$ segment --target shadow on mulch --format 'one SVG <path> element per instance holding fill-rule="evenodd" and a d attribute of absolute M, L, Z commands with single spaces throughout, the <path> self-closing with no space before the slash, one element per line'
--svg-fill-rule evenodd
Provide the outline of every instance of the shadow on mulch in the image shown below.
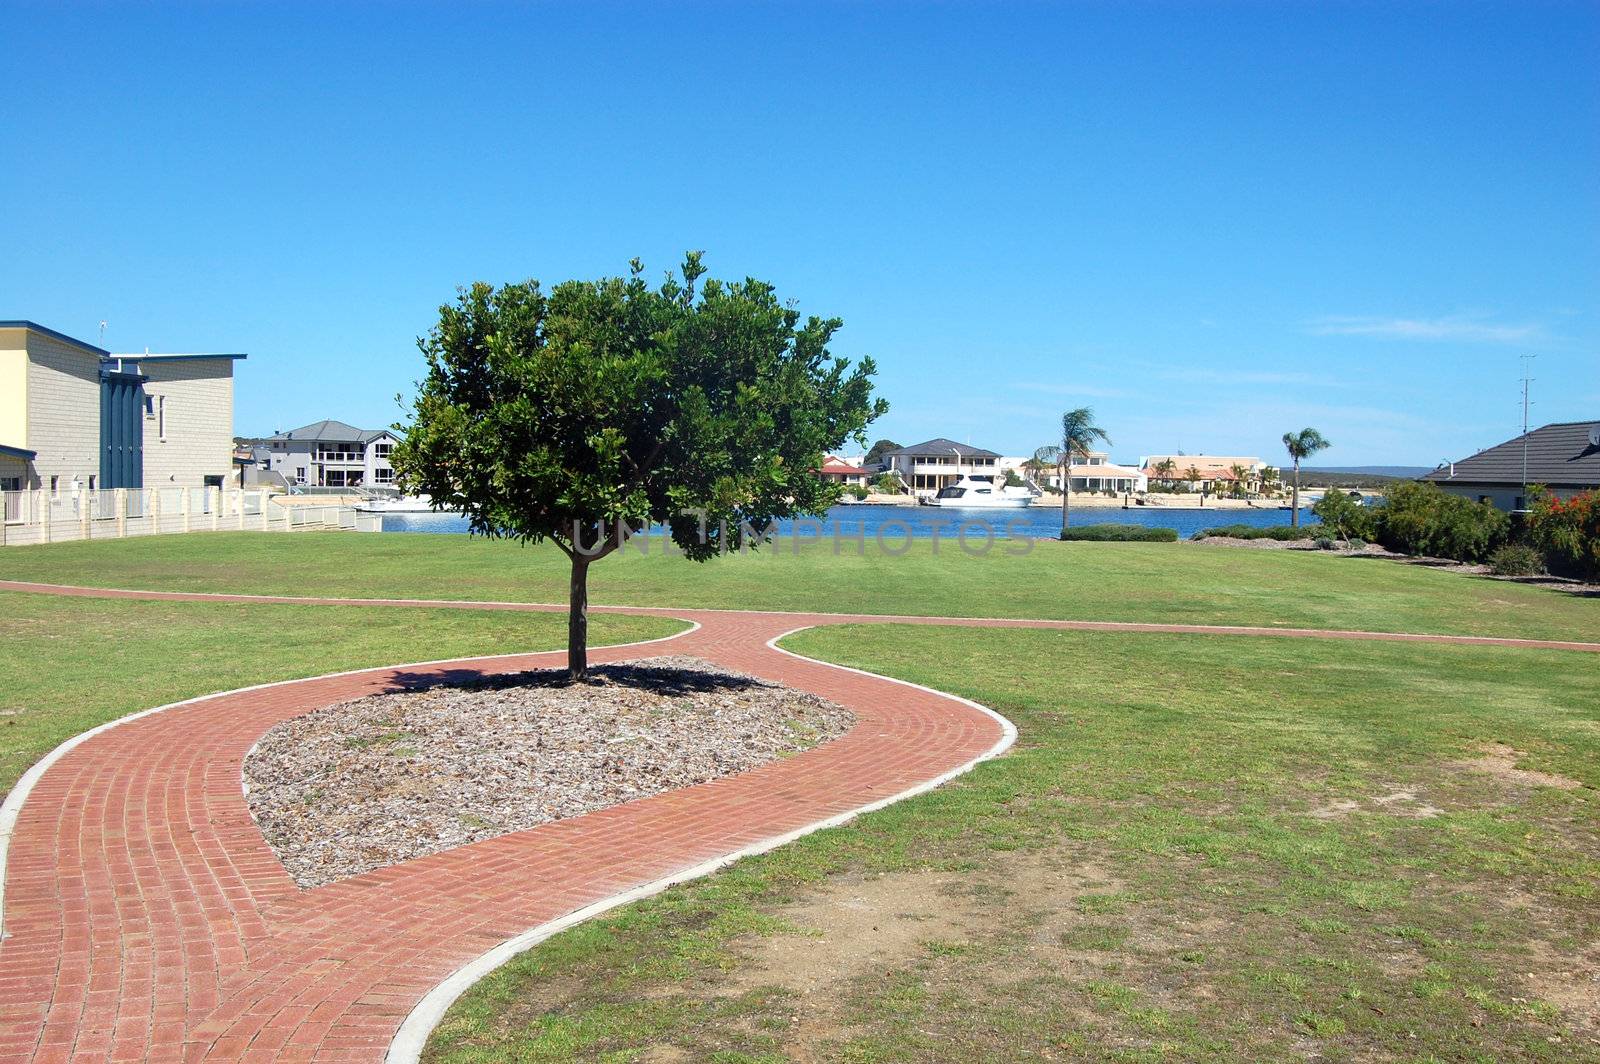
<path fill-rule="evenodd" d="M 561 688 L 571 686 L 622 686 L 640 689 L 667 696 L 685 696 L 693 694 L 771 686 L 755 678 L 724 672 L 708 664 L 696 668 L 638 663 L 618 663 L 594 666 L 585 684 L 573 684 L 563 668 L 531 670 L 513 673 L 490 673 L 477 669 L 463 668 L 424 672 L 398 671 L 392 675 L 384 693 L 416 692 L 440 688 L 459 688 L 467 690 L 495 690 L 518 687 Z"/>

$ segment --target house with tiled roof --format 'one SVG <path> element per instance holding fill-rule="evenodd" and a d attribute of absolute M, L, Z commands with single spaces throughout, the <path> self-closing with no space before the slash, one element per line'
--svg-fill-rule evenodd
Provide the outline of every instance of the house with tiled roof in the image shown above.
<path fill-rule="evenodd" d="M 1600 419 L 1549 424 L 1460 460 L 1443 465 L 1420 478 L 1454 494 L 1490 503 L 1504 511 L 1518 511 L 1528 507 L 1528 486 L 1541 485 L 1560 498 L 1600 488 Z"/>
<path fill-rule="evenodd" d="M 867 469 L 863 466 L 836 455 L 828 455 L 817 472 L 822 479 L 848 485 L 865 485 L 868 474 Z"/>
<path fill-rule="evenodd" d="M 389 459 L 398 438 L 388 429 L 361 429 L 338 420 L 327 419 L 295 429 L 248 441 L 260 471 L 279 474 L 288 484 L 307 487 L 348 489 L 362 487 L 385 489 L 394 486 L 395 475 Z"/>
<path fill-rule="evenodd" d="M 1221 456 L 1198 454 L 1157 454 L 1141 457 L 1139 468 L 1150 481 L 1182 484 L 1194 490 L 1215 492 L 1224 487 L 1230 488 L 1242 479 L 1246 493 L 1260 491 L 1263 471 L 1267 468 L 1264 460 L 1255 456 Z"/>
<path fill-rule="evenodd" d="M 956 442 L 946 438 L 936 438 L 917 444 L 886 452 L 883 457 L 885 471 L 896 472 L 915 496 L 932 496 L 941 489 L 955 483 L 965 474 L 998 475 L 1001 456 L 996 452 Z"/>

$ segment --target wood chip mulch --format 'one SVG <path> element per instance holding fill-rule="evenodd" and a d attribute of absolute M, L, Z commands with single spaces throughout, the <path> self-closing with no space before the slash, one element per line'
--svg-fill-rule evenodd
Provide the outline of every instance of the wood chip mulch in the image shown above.
<path fill-rule="evenodd" d="M 662 657 L 594 668 L 590 684 L 568 685 L 562 671 L 548 670 L 407 689 L 341 703 L 284 722 L 268 732 L 246 758 L 244 772 L 249 807 L 263 834 L 298 884 L 313 887 L 413 858 L 741 772 L 839 737 L 855 723 L 850 711 L 808 693 L 724 671 L 692 657 Z"/>

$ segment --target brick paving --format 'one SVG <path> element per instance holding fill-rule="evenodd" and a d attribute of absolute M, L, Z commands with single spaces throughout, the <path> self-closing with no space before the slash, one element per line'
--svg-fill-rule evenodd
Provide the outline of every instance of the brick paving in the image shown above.
<path fill-rule="evenodd" d="M 293 681 L 196 700 L 98 732 L 45 770 L 21 808 L 7 853 L 0 960 L 0 1062 L 123 1061 L 381 1061 L 401 1021 L 424 995 L 457 968 L 512 936 L 623 891 L 906 791 L 991 752 L 1005 735 L 1000 722 L 959 699 L 779 653 L 766 642 L 797 627 L 853 621 L 1399 640 L 1600 650 L 1600 644 L 1425 635 L 1088 622 L 914 618 L 605 607 L 596 609 L 692 619 L 702 627 L 658 645 L 818 694 L 851 708 L 859 723 L 837 741 L 750 772 L 484 841 L 310 890 L 297 888 L 253 825 L 241 790 L 241 764 L 248 749 L 273 724 L 326 704 L 445 676 L 461 677 L 560 665 L 561 652 L 474 659 Z M 178 600 L 358 604 L 357 600 L 108 591 L 0 581 L 6 590 Z M 552 605 L 358 600 L 365 605 L 550 610 Z M 619 646 L 592 651 L 596 664 L 654 652 Z"/>

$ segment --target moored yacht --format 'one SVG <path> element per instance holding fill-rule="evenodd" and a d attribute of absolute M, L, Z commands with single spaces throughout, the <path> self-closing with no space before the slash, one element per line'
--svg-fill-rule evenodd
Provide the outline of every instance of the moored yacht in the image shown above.
<path fill-rule="evenodd" d="M 415 514 L 440 512 L 449 513 L 454 511 L 438 510 L 433 506 L 431 497 L 424 494 L 364 500 L 355 505 L 354 509 L 360 512 L 386 514 Z"/>
<path fill-rule="evenodd" d="M 924 500 L 927 505 L 956 508 L 1020 508 L 1033 505 L 1038 493 L 1027 487 L 1007 486 L 1002 479 L 986 474 L 963 474 L 958 481 L 939 490 L 933 497 Z"/>

